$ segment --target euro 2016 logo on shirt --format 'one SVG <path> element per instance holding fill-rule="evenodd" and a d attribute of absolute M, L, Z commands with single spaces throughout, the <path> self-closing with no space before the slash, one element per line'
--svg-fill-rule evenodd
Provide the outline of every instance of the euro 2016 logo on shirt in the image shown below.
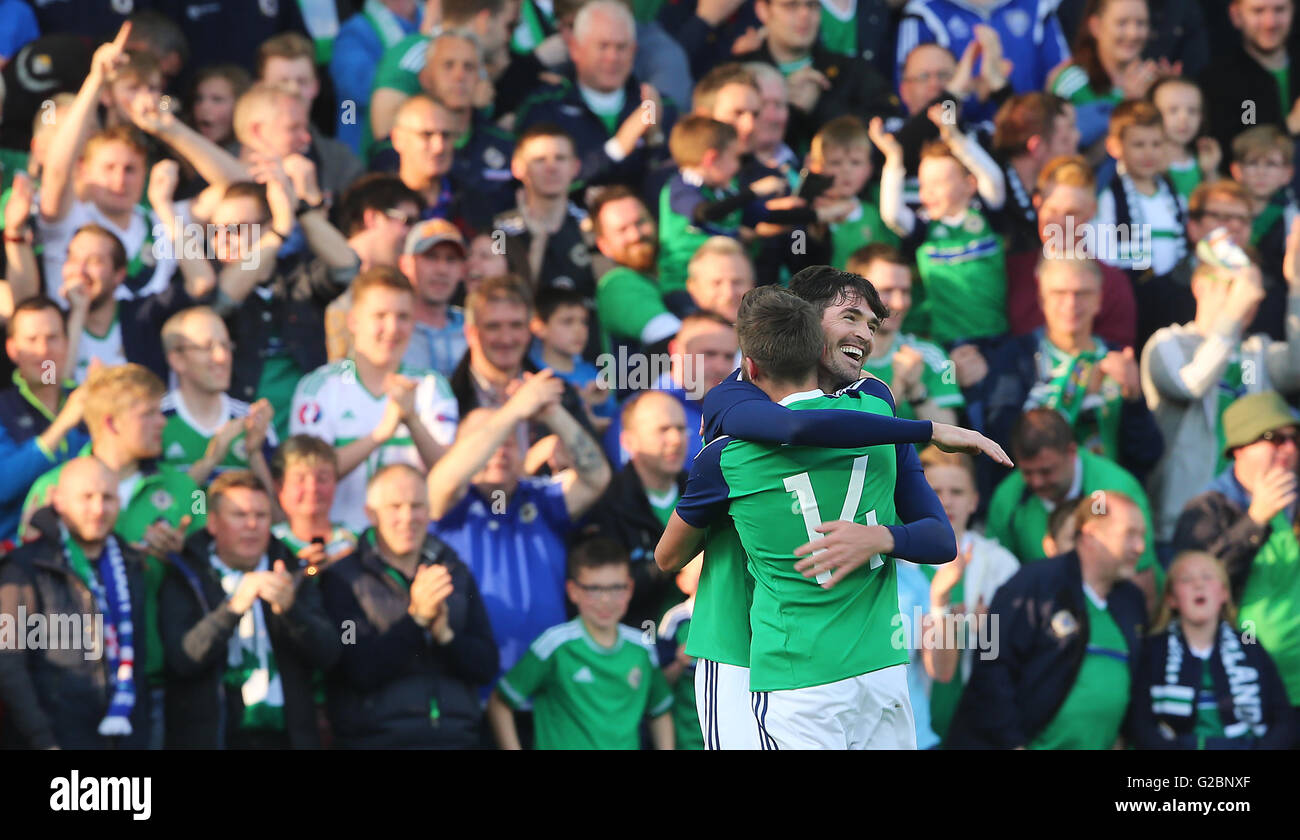
<path fill-rule="evenodd" d="M 639 689 L 642 679 L 642 672 L 640 666 L 635 666 L 629 672 L 627 678 L 628 683 L 633 690 Z"/>
<path fill-rule="evenodd" d="M 301 424 L 313 424 L 319 421 L 322 416 L 322 411 L 320 405 L 314 401 L 308 401 L 301 406 L 298 412 L 298 419 Z"/>

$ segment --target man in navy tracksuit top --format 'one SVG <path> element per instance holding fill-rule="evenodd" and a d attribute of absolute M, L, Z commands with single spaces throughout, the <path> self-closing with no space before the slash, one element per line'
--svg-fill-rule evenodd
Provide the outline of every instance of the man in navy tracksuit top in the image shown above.
<path fill-rule="evenodd" d="M 12 376 L 12 385 L 0 391 L 0 462 L 5 466 L 0 472 L 0 556 L 6 552 L 5 543 L 15 541 L 23 502 L 32 483 L 42 474 L 72 457 L 88 443 L 89 436 L 81 422 L 81 400 L 69 398 L 73 385 L 60 377 L 65 374 L 67 339 L 63 314 L 53 301 L 39 297 L 28 299 L 17 306 L 10 321 L 5 349 L 16 368 Z"/>
<path fill-rule="evenodd" d="M 982 645 L 950 730 L 948 746 L 1047 749 L 1106 749 L 1113 746 L 1125 725 L 1139 648 L 1148 608 L 1139 587 L 1125 579 L 1131 576 L 1148 538 L 1143 517 L 1133 500 L 1117 492 L 1099 492 L 1082 500 L 1077 511 L 1076 550 L 1025 565 L 997 591 L 988 616 L 989 625 L 977 632 Z"/>

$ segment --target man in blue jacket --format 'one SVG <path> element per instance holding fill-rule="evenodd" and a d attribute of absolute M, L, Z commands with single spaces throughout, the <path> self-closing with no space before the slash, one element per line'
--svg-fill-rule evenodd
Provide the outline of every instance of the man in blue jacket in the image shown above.
<path fill-rule="evenodd" d="M 5 544 L 16 541 L 22 504 L 32 483 L 42 474 L 72 457 L 88 443 L 89 437 L 81 421 L 84 395 L 68 381 L 67 338 L 64 317 L 57 304 L 48 298 L 34 297 L 22 302 L 16 308 L 10 320 L 5 351 L 16 367 L 11 386 L 0 390 L 0 462 L 6 466 L 0 473 L 0 556 L 6 552 Z"/>
<path fill-rule="evenodd" d="M 985 621 L 997 622 L 979 636 L 996 642 L 975 659 L 970 679 L 952 723 L 948 744 L 954 747 L 995 747 L 1025 749 L 1109 749 L 1117 742 L 1126 719 L 1135 665 L 1147 617 L 1147 606 L 1140 590 L 1130 580 L 1147 538 L 1145 520 L 1135 501 L 1120 492 L 1102 491 L 1082 500 L 1076 512 L 1076 550 L 1026 565 L 998 590 Z"/>

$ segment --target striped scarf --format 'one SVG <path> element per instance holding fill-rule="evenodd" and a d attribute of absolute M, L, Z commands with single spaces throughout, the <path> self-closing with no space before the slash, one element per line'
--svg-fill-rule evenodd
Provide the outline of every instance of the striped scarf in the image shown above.
<path fill-rule="evenodd" d="M 283 688 L 271 646 L 261 598 L 254 600 L 252 607 L 242 615 L 236 631 L 229 640 L 225 681 L 227 686 L 240 690 L 243 702 L 242 728 L 284 731 L 284 701 Z M 235 593 L 245 573 L 226 566 L 213 551 L 209 562 L 219 575 L 222 588 L 228 597 Z M 267 571 L 269 567 L 268 557 L 264 554 L 254 571 Z"/>
<path fill-rule="evenodd" d="M 72 539 L 65 525 L 61 525 L 61 535 L 70 567 L 89 587 L 95 600 L 97 610 L 104 618 L 104 652 L 113 681 L 111 698 L 107 711 L 98 728 L 99 734 L 106 736 L 128 736 L 132 734 L 130 719 L 135 703 L 133 626 L 130 593 L 124 561 L 115 537 L 109 535 L 94 569 L 78 543 Z"/>
<path fill-rule="evenodd" d="M 1224 736 L 1231 738 L 1254 734 L 1258 738 L 1266 733 L 1267 725 L 1263 722 L 1258 671 L 1247 665 L 1238 634 L 1227 622 L 1220 622 L 1217 650 L 1228 681 L 1233 704 L 1232 711 L 1233 720 L 1224 720 Z M 1165 670 L 1165 683 L 1151 686 L 1152 709 L 1156 714 L 1187 718 L 1195 717 L 1199 680 L 1192 675 L 1200 669 L 1191 669 L 1184 675 L 1184 661 L 1187 656 L 1179 622 L 1175 621 L 1169 625 Z"/>

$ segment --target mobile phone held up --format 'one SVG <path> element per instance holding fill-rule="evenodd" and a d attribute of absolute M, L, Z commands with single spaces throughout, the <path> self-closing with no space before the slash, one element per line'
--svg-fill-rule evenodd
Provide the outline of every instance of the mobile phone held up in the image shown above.
<path fill-rule="evenodd" d="M 827 191 L 834 184 L 834 177 L 818 173 L 811 173 L 805 168 L 800 173 L 800 185 L 796 193 L 798 197 L 802 198 L 810 204 Z"/>

